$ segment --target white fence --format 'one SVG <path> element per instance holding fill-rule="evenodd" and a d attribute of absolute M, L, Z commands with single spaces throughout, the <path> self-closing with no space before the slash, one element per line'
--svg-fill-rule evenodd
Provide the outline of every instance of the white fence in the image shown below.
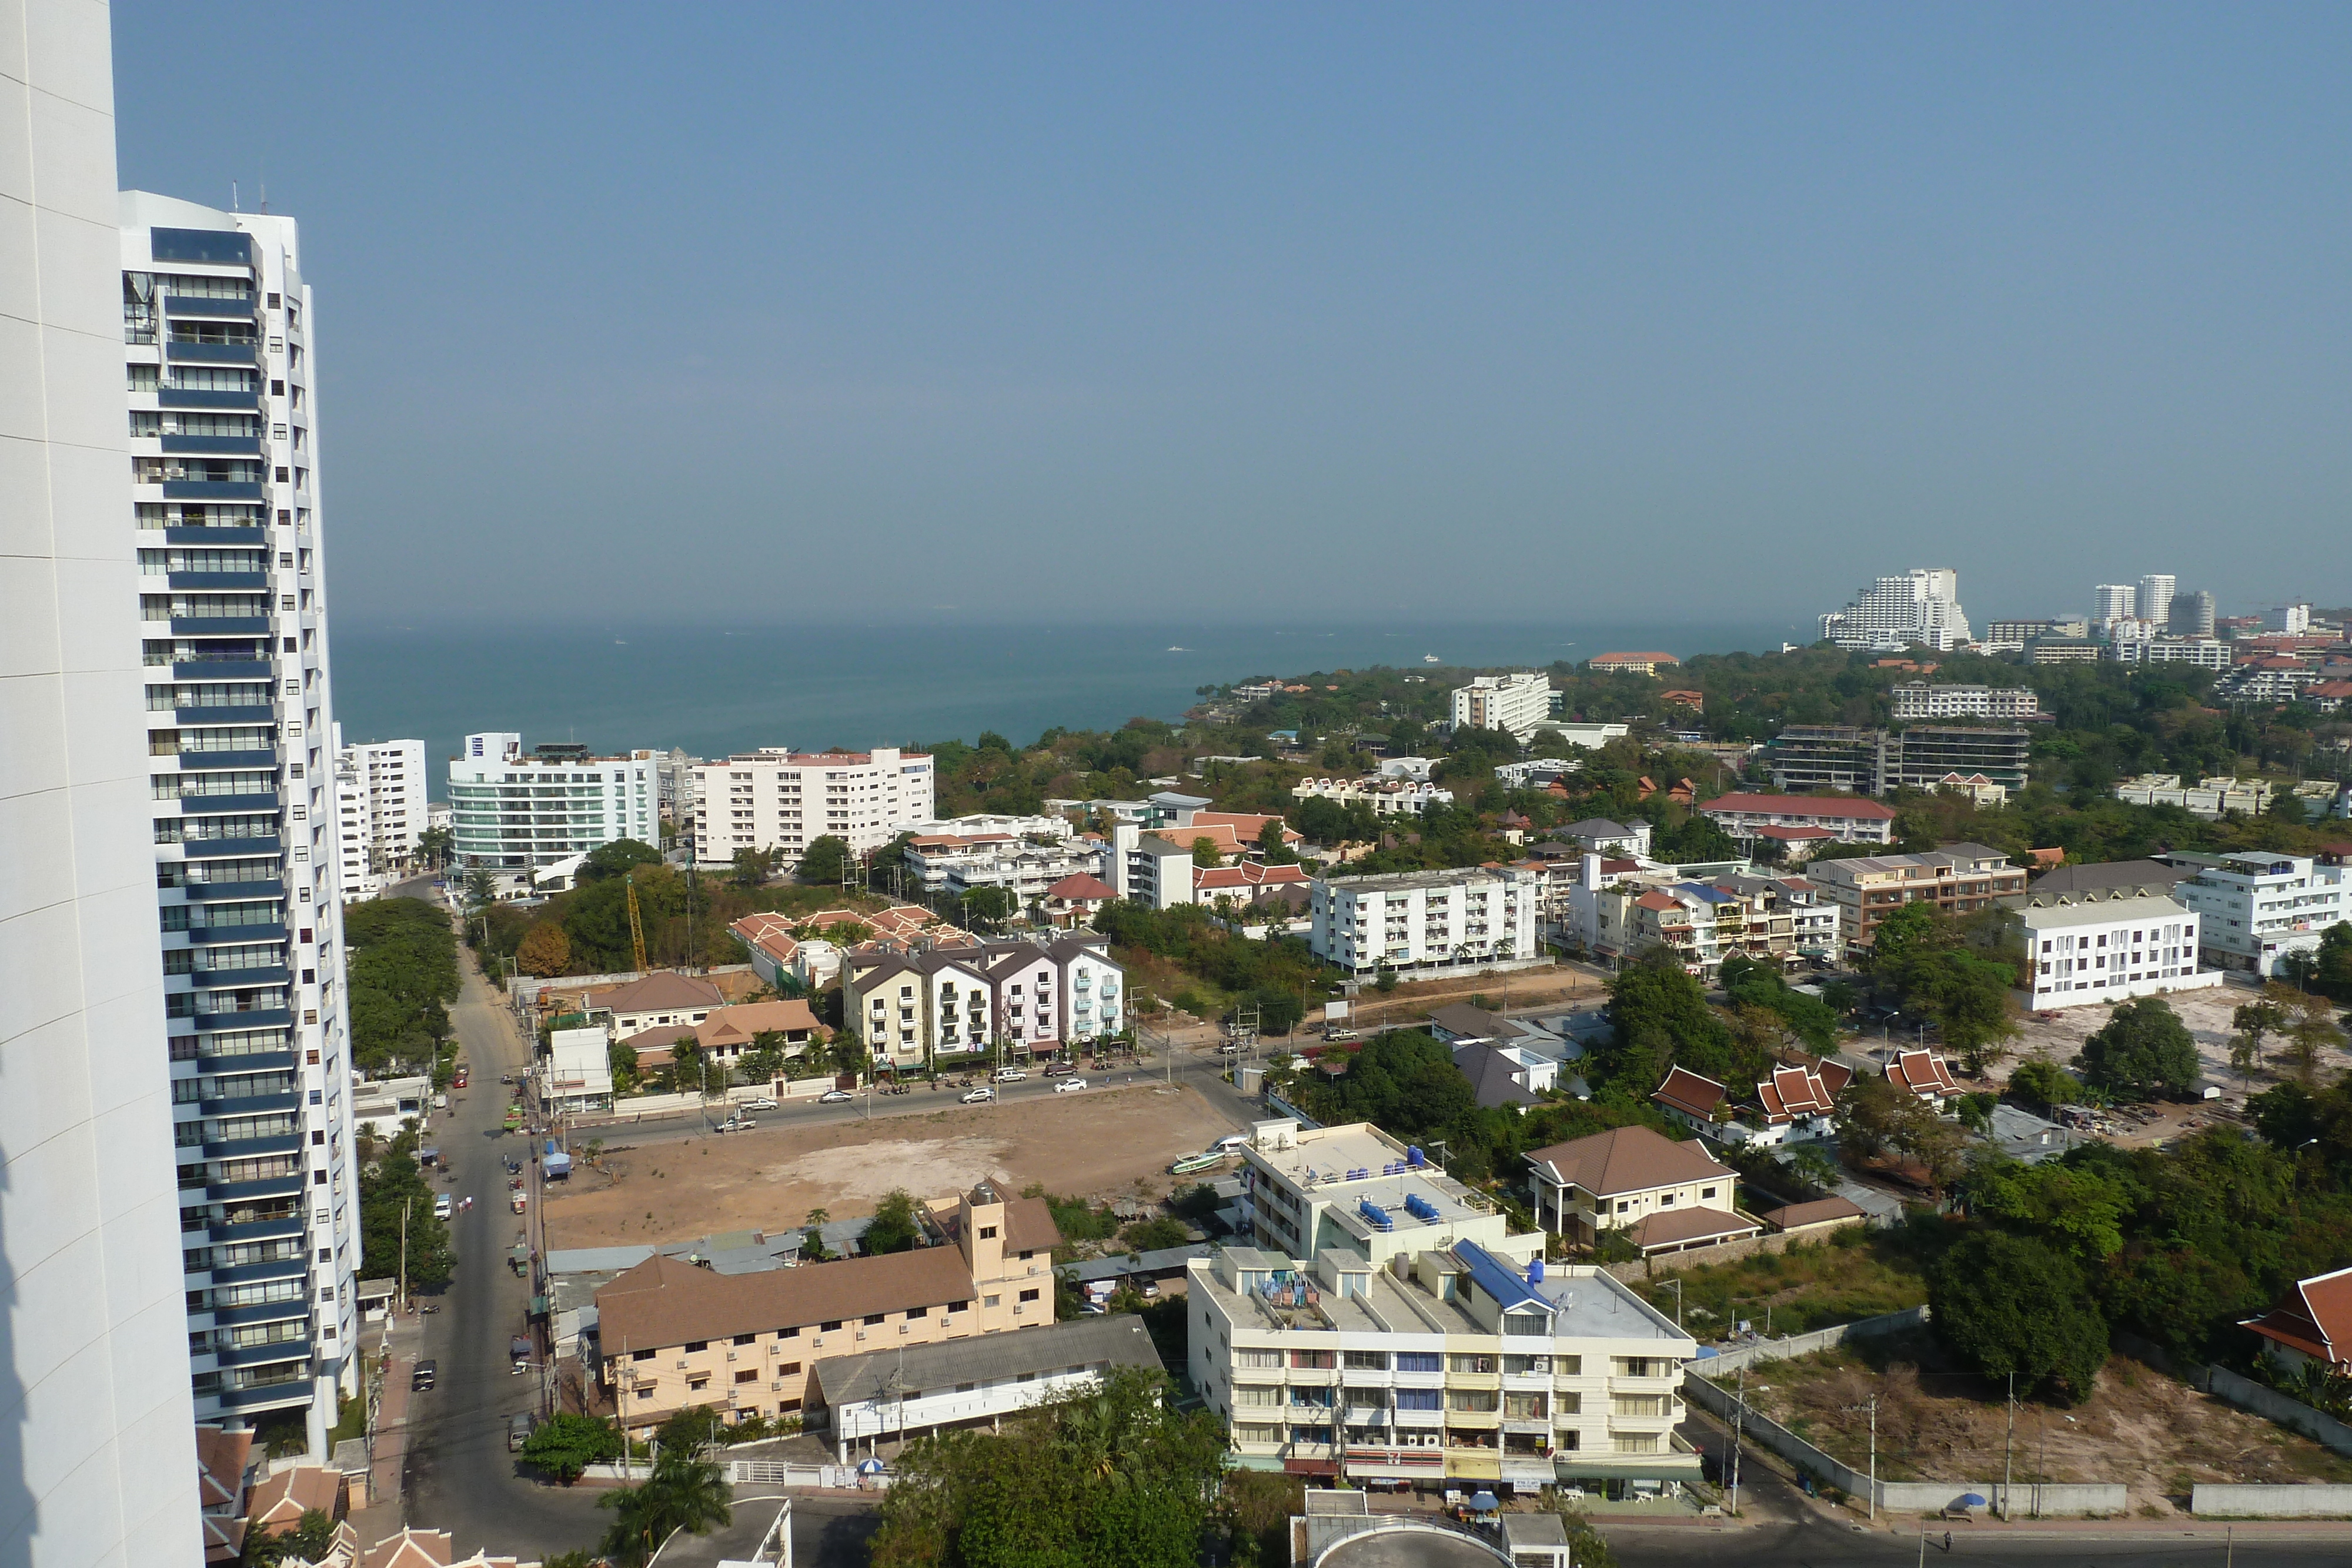
<path fill-rule="evenodd" d="M 1712 1375 L 1761 1361 L 1798 1357 L 1839 1345 L 1848 1338 L 1887 1334 L 1924 1324 L 1929 1318 L 1929 1308 L 1924 1304 L 1888 1314 L 1782 1338 L 1754 1342 L 1690 1364 L 1690 1370 Z"/>
<path fill-rule="evenodd" d="M 2201 1517 L 2248 1518 L 2326 1518 L 2352 1516 L 2352 1485 L 2196 1483 L 2191 1490 L 2191 1512 Z"/>

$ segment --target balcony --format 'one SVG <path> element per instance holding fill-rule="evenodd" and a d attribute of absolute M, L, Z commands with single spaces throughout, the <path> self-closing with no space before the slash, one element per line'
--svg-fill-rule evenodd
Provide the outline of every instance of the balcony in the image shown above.
<path fill-rule="evenodd" d="M 247 1411 L 275 1407 L 307 1406 L 313 1397 L 312 1382 L 307 1375 L 270 1385 L 236 1390 L 223 1390 L 215 1396 L 223 1409 Z"/>
<path fill-rule="evenodd" d="M 206 572 L 172 571 L 165 574 L 167 586 L 175 591 L 244 591 L 268 590 L 268 580 L 267 572 L 256 570 L 238 572 Z"/>
<path fill-rule="evenodd" d="M 222 1202 L 300 1196 L 306 1189 L 306 1179 L 302 1172 L 297 1171 L 282 1176 L 241 1182 L 208 1184 L 203 1190 L 209 1200 Z M 304 1310 L 304 1302 L 292 1303 L 293 1310 L 299 1312 Z"/>
<path fill-rule="evenodd" d="M 274 665 L 269 660 L 240 657 L 202 657 L 174 661 L 168 666 L 175 679 L 204 681 L 222 681 L 245 678 L 268 679 L 274 675 Z"/>
<path fill-rule="evenodd" d="M 246 770 L 273 768 L 279 758 L 274 749 L 230 750 L 181 751 L 176 754 L 178 765 L 184 771 L 232 769 Z"/>
<path fill-rule="evenodd" d="M 196 1061 L 200 1071 L 250 1071 L 274 1069 L 289 1069 L 295 1065 L 294 1052 L 290 1050 L 262 1051 L 236 1053 L 205 1052 L 200 1046 Z"/>
<path fill-rule="evenodd" d="M 166 455 L 260 456 L 262 452 L 259 436 L 207 436 L 175 434 L 166 433 L 158 437 L 161 452 Z"/>
<path fill-rule="evenodd" d="M 275 792 L 228 794 L 210 794 L 190 791 L 184 791 L 163 799 L 179 800 L 184 810 L 192 809 L 206 811 L 253 810 L 275 810 L 279 799 Z"/>
<path fill-rule="evenodd" d="M 299 1213 L 279 1218 L 237 1224 L 215 1224 L 207 1227 L 206 1234 L 210 1241 L 216 1244 L 255 1240 L 283 1239 L 300 1236 L 304 1233 L 305 1221 Z"/>
<path fill-rule="evenodd" d="M 166 361 L 173 362 L 252 366 L 257 366 L 257 343 L 207 343 L 173 340 L 164 345 Z"/>
<path fill-rule="evenodd" d="M 214 1353 L 216 1365 L 222 1367 L 257 1365 L 288 1361 L 308 1361 L 310 1354 L 310 1343 L 307 1337 L 259 1344 L 222 1347 Z"/>
<path fill-rule="evenodd" d="M 293 1111 L 299 1108 L 300 1101 L 299 1092 L 290 1091 L 235 1098 L 205 1099 L 198 1102 L 200 1112 L 206 1117 L 257 1114 L 274 1111 Z"/>
<path fill-rule="evenodd" d="M 307 1277 L 308 1261 L 299 1254 L 293 1257 L 215 1269 L 210 1275 L 215 1283 L 224 1285 L 259 1282 L 269 1281 Z"/>
<path fill-rule="evenodd" d="M 277 722 L 277 709 L 268 706 L 241 706 L 196 708 L 178 708 L 172 710 L 175 722 L 183 726 L 268 726 Z"/>
<path fill-rule="evenodd" d="M 176 638 L 191 638 L 207 636 L 267 636 L 272 632 L 272 622 L 267 615 L 251 617 L 172 617 L 168 622 L 171 635 Z M 143 624 L 151 627 L 160 623 L 150 622 Z"/>
<path fill-rule="evenodd" d="M 207 390 L 190 390 L 162 387 L 156 392 L 157 407 L 166 409 L 258 411 L 260 404 L 260 391 Z"/>
<path fill-rule="evenodd" d="M 193 1018 L 199 1033 L 257 1029 L 292 1027 L 292 1013 L 285 1009 L 197 1013 Z"/>
<path fill-rule="evenodd" d="M 299 1153 L 302 1145 L 302 1136 L 298 1131 L 268 1136 L 239 1139 L 220 1143 L 209 1143 L 200 1146 L 206 1160 L 256 1157 Z"/>

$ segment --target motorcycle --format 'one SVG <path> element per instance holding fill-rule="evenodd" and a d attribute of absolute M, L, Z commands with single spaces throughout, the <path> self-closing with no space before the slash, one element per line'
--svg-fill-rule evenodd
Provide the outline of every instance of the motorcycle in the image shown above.
<path fill-rule="evenodd" d="M 427 1301 L 420 1304 L 419 1312 L 426 1314 L 436 1313 L 441 1310 L 438 1302 Z"/>

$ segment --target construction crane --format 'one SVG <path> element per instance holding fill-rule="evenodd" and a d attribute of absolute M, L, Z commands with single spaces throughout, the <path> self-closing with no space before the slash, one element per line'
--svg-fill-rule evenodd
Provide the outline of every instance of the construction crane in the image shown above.
<path fill-rule="evenodd" d="M 648 967 L 637 896 L 634 885 L 634 872 L 625 878 L 626 904 L 635 969 L 641 974 L 646 972 Z"/>

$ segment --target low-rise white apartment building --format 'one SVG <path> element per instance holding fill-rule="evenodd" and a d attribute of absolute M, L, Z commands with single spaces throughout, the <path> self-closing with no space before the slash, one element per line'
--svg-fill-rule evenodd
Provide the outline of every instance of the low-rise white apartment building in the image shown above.
<path fill-rule="evenodd" d="M 1876 800 L 1853 796 L 1801 796 L 1734 792 L 1700 804 L 1699 811 L 1735 840 L 1755 841 L 1766 827 L 1822 829 L 1843 842 L 1892 842 L 1895 810 Z"/>
<path fill-rule="evenodd" d="M 1451 693 L 1451 723 L 1455 731 L 1473 728 L 1507 731 L 1523 742 L 1549 723 L 1553 696 L 1548 675 L 1532 671 L 1502 675 L 1478 675 L 1468 685 Z"/>
<path fill-rule="evenodd" d="M 2177 899 L 2152 886 L 2054 892 L 2032 891 L 2009 902 L 2013 930 L 2026 957 L 2018 994 L 2024 1006 L 2039 1009 L 2092 1003 L 2106 1004 L 2168 992 L 2217 987 L 2223 982 L 2220 969 L 2199 967 L 2200 916 Z"/>
<path fill-rule="evenodd" d="M 893 833 L 910 833 L 918 835 L 966 835 L 998 834 L 1041 841 L 1058 841 L 1071 837 L 1080 831 L 1067 817 L 1052 813 L 1039 815 L 974 813 L 956 818 L 903 821 L 893 824 Z"/>
<path fill-rule="evenodd" d="M 1302 800 L 1318 796 L 1344 806 L 1359 800 L 1368 802 L 1377 815 L 1423 814 L 1433 807 L 1450 807 L 1455 800 L 1454 792 L 1430 782 L 1376 776 L 1358 779 L 1303 778 L 1292 791 L 1294 798 Z"/>
<path fill-rule="evenodd" d="M 2042 716 L 2037 695 L 2031 687 L 1996 688 L 1984 685 L 1912 682 L 1895 685 L 1892 691 L 1892 716 L 1898 721 L 1957 717 L 1979 717 L 2010 720 L 2030 720 Z"/>
<path fill-rule="evenodd" d="M 2132 804 L 2177 807 L 2210 821 L 2231 813 L 2258 817 L 2267 810 L 2273 791 L 2271 785 L 2261 779 L 2242 780 L 2231 776 L 2208 776 L 2194 786 L 2186 786 L 2179 775 L 2147 773 L 2117 784 L 2114 789 L 2117 800 Z"/>
<path fill-rule="evenodd" d="M 1243 1150 L 1242 1193 L 1235 1205 L 1244 1228 L 1260 1245 L 1297 1256 L 1317 1256 L 1336 1249 L 1360 1256 L 1377 1268 L 1397 1257 L 1473 1239 L 1497 1254 L 1523 1262 L 1542 1253 L 1543 1239 L 1538 1232 L 1511 1236 L 1507 1218 L 1490 1198 L 1457 1181 L 1426 1155 L 1368 1122 L 1310 1129 L 1287 1117 L 1256 1122 Z"/>
<path fill-rule="evenodd" d="M 1106 868 L 1108 845 L 1097 836 L 1066 837 L 1040 843 L 1008 833 L 974 832 L 971 833 L 919 833 L 908 840 L 903 852 L 905 862 L 926 892 L 944 892 L 958 898 L 977 886 L 1003 887 L 1013 893 L 1023 907 L 1042 899 L 1046 889 L 1067 877 L 1081 874 L 1100 876 Z"/>
<path fill-rule="evenodd" d="M 1301 1260 L 1283 1251 L 1235 1247 L 1188 1264 L 1186 1304 L 1191 1378 L 1213 1415 L 1228 1423 L 1238 1467 L 1307 1475 L 1528 1492 L 1558 1484 L 1612 1494 L 1653 1493 L 1700 1477 L 1699 1457 L 1676 1435 L 1682 1369 L 1696 1354 L 1696 1343 L 1625 1286 L 1597 1269 L 1513 1262 L 1468 1239 L 1396 1255 L 1388 1269 L 1340 1249 Z"/>
<path fill-rule="evenodd" d="M 2117 663 L 2180 663 L 2218 672 L 2229 669 L 2233 660 L 2231 644 L 2213 638 L 2158 638 L 2144 641 L 2121 643 L 2113 645 Z"/>
<path fill-rule="evenodd" d="M 2268 852 L 2247 852 L 2219 855 L 2177 852 L 2155 858 L 2191 873 L 2175 887 L 2174 896 L 2197 915 L 2200 960 L 2208 966 L 2271 977 L 2280 958 L 2290 953 L 2315 951 L 2328 926 L 2352 917 L 2352 897 L 2347 897 L 2345 867 L 2321 864 L 2307 857 Z"/>
<path fill-rule="evenodd" d="M 854 855 L 868 855 L 886 847 L 906 823 L 929 821 L 934 811 L 934 766 L 929 755 L 879 747 L 865 752 L 803 754 L 771 747 L 702 764 L 694 768 L 693 843 L 698 865 L 727 866 L 745 849 L 775 854 L 780 870 L 796 866 L 810 843 L 825 835 L 844 839 Z"/>
<path fill-rule="evenodd" d="M 1537 926 L 1540 892 L 1538 874 L 1518 867 L 1455 869 L 1320 879 L 1314 883 L 1310 946 L 1315 955 L 1356 975 L 1370 975 L 1384 967 L 1402 972 L 1473 968 L 1538 955 Z"/>
<path fill-rule="evenodd" d="M 575 743 L 543 743 L 526 755 L 519 732 L 488 732 L 467 736 L 461 754 L 447 764 L 455 856 L 459 866 L 530 872 L 623 839 L 659 844 L 655 755 L 650 749 L 602 757 Z"/>

